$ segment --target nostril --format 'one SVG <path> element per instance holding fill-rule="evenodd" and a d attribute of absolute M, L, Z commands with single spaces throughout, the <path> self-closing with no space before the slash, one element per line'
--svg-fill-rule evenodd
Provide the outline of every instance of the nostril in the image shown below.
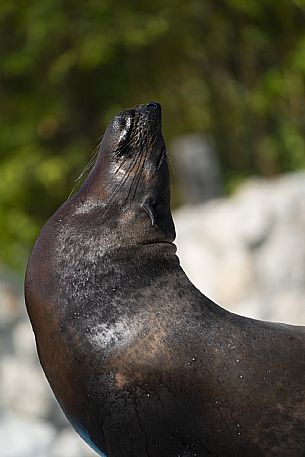
<path fill-rule="evenodd" d="M 150 102 L 145 105 L 149 108 L 151 108 L 155 109 L 160 110 L 161 107 L 159 103 L 157 102 Z"/>

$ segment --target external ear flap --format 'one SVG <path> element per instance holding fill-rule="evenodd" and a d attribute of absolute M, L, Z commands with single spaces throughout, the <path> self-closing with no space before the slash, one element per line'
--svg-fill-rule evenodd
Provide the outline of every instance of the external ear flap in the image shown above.
<path fill-rule="evenodd" d="M 152 200 L 150 199 L 146 199 L 141 205 L 141 209 L 145 211 L 148 215 L 150 219 L 152 227 L 153 226 L 155 226 L 156 222 L 156 217 L 155 212 L 153 206 Z"/>

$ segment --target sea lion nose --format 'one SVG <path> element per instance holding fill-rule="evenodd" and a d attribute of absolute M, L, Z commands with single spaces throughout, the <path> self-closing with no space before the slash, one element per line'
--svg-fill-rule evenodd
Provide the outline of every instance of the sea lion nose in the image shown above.
<path fill-rule="evenodd" d="M 150 102 L 145 105 L 149 108 L 152 108 L 160 111 L 161 109 L 161 105 L 157 102 Z"/>

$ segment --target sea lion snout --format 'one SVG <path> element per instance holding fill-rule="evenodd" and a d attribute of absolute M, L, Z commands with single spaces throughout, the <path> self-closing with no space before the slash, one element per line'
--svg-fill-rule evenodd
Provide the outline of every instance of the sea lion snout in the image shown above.
<path fill-rule="evenodd" d="M 108 126 L 104 136 L 107 143 L 111 143 L 113 152 L 118 152 L 119 154 L 129 152 L 135 147 L 145 147 L 144 143 L 149 144 L 151 139 L 156 139 L 156 135 L 161 134 L 161 105 L 157 102 L 148 102 L 150 103 L 137 105 L 133 108 L 122 111 L 116 115 L 114 117 Z"/>
<path fill-rule="evenodd" d="M 157 102 L 151 101 L 153 102 L 149 102 L 146 104 L 142 104 L 135 107 L 136 112 L 138 112 L 141 118 L 142 117 L 147 117 L 148 120 L 158 122 L 161 126 L 161 105 Z"/>
<path fill-rule="evenodd" d="M 150 108 L 156 109 L 161 111 L 161 105 L 157 102 L 148 102 L 146 106 Z"/>
<path fill-rule="evenodd" d="M 145 104 L 141 104 L 137 105 L 133 108 L 127 109 L 122 111 L 116 115 L 113 119 L 112 123 L 117 124 L 124 123 L 126 120 L 135 118 L 146 117 L 149 119 L 155 119 L 161 121 L 161 105 L 157 102 L 152 101 Z"/>

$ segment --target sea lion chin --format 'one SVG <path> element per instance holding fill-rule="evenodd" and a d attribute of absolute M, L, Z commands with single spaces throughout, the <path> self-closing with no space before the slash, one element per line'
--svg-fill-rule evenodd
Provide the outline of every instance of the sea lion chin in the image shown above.
<path fill-rule="evenodd" d="M 165 146 L 161 130 L 161 106 L 153 101 L 119 113 L 110 123 L 102 139 L 94 168 L 78 192 L 65 202 L 48 221 L 40 233 L 29 260 L 25 283 L 26 304 L 35 335 L 39 357 L 48 380 L 64 412 L 76 430 L 99 454 L 111 457 L 243 456 L 305 456 L 305 328 L 253 320 L 229 313 L 200 293 L 187 278 L 179 263 L 174 243 L 175 231 L 170 209 L 170 185 Z"/>

